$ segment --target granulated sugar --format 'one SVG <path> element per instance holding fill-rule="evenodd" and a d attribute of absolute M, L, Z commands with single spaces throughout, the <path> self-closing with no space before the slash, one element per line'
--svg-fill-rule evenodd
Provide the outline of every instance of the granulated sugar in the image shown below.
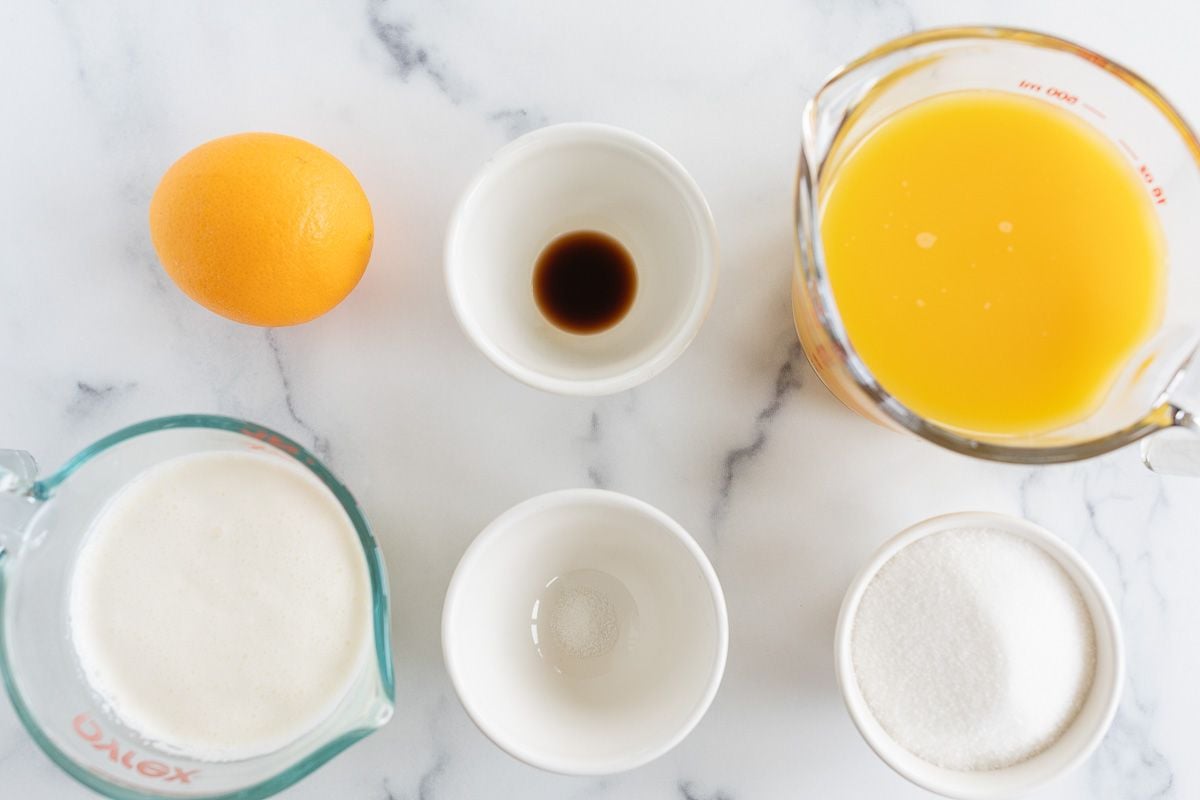
<path fill-rule="evenodd" d="M 852 634 L 853 665 L 863 696 L 876 719 L 896 742 L 919 757 L 945 768 L 970 771 L 1002 768 L 1026 760 L 1052 745 L 1075 718 L 1093 682 L 1096 649 L 1093 623 L 1079 590 L 1057 561 L 1035 543 L 1004 531 L 973 529 L 937 533 L 911 543 L 888 561 L 868 585 L 857 611 Z"/>

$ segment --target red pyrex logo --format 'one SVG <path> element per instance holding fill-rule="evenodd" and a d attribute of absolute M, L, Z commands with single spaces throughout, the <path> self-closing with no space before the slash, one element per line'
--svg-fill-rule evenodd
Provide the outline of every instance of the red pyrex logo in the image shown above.
<path fill-rule="evenodd" d="M 135 750 L 123 748 L 115 737 L 108 737 L 107 742 L 103 728 L 85 712 L 76 716 L 73 721 L 73 727 L 76 733 L 96 750 L 106 753 L 111 761 L 148 778 L 156 779 L 161 778 L 165 782 L 177 782 L 189 785 L 199 770 L 185 770 L 156 760 L 141 758 Z"/>

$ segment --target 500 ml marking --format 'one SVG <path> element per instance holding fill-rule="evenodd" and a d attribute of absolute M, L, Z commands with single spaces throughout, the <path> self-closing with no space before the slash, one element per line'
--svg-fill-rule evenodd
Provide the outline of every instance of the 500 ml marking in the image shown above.
<path fill-rule="evenodd" d="M 1070 106 L 1078 105 L 1100 119 L 1107 119 L 1106 115 L 1099 109 L 1081 101 L 1078 96 L 1057 87 L 1044 87 L 1037 82 L 1026 80 L 1020 80 L 1017 85 L 1019 89 L 1033 93 L 1041 94 Z M 1158 184 L 1148 166 L 1139 160 L 1136 153 L 1124 140 L 1118 139 L 1118 143 L 1136 164 L 1138 174 L 1147 185 L 1153 201 L 1159 205 L 1165 205 L 1167 201 L 1164 189 Z"/>
<path fill-rule="evenodd" d="M 1068 105 L 1075 105 L 1078 101 L 1078 97 L 1064 90 L 1054 87 L 1043 88 L 1043 85 L 1030 81 L 1023 80 L 1018 83 L 1018 88 L 1037 93 L 1043 93 L 1049 97 L 1059 100 Z"/>

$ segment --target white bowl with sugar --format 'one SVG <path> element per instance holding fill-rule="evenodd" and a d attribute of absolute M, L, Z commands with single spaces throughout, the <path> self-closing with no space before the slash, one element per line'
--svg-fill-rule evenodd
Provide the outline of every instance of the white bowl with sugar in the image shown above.
<path fill-rule="evenodd" d="M 1099 743 L 1115 714 L 1123 678 L 1123 650 L 1115 611 L 1100 581 L 1081 557 L 1051 533 L 1027 521 L 1005 515 L 977 512 L 944 515 L 918 523 L 884 544 L 850 585 L 840 612 L 835 643 L 836 671 L 848 712 L 863 737 L 881 759 L 909 781 L 948 797 L 974 800 L 1017 796 L 1079 765 Z"/>

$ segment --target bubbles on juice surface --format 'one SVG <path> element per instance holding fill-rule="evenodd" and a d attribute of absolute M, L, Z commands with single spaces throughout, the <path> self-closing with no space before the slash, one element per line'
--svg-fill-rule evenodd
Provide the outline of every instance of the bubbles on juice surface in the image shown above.
<path fill-rule="evenodd" d="M 532 607 L 531 632 L 534 645 L 543 661 L 560 675 L 578 678 L 594 677 L 608 673 L 619 666 L 637 645 L 639 616 L 636 603 L 623 583 L 609 573 L 585 568 L 556 576 L 548 582 Z"/>

